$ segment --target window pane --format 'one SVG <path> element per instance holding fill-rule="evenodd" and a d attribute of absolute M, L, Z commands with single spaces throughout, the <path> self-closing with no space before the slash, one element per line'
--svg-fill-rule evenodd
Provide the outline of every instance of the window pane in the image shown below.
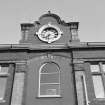
<path fill-rule="evenodd" d="M 100 70 L 99 65 L 90 65 L 91 72 L 100 72 Z"/>
<path fill-rule="evenodd" d="M 60 81 L 60 72 L 59 67 L 56 63 L 50 62 L 48 63 L 46 63 L 41 66 L 40 71 L 40 77 L 39 75 L 40 79 L 40 85 L 39 90 L 40 88 L 40 93 L 38 93 L 42 96 L 51 96 L 49 97 L 59 95 L 59 90 L 60 92 L 59 88 L 60 84 L 59 85 Z"/>
<path fill-rule="evenodd" d="M 105 93 L 103 85 L 101 76 L 100 75 L 96 75 L 91 77 L 93 77 L 93 79 L 94 89 L 96 97 L 97 98 L 105 98 Z"/>
<path fill-rule="evenodd" d="M 1 101 L 4 97 L 6 88 L 7 78 L 0 78 L 0 99 Z"/>
<path fill-rule="evenodd" d="M 59 72 L 59 68 L 57 64 L 53 63 L 46 63 L 42 68 L 41 73 L 46 73 Z"/>
<path fill-rule="evenodd" d="M 8 72 L 8 67 L 6 67 L 0 66 L 0 74 L 7 74 Z"/>
<path fill-rule="evenodd" d="M 104 73 L 105 71 L 105 64 L 103 64 L 102 66 L 103 68 Z"/>
<path fill-rule="evenodd" d="M 51 74 L 41 74 L 41 78 L 40 82 L 43 83 L 59 83 L 59 73 L 53 73 Z"/>
<path fill-rule="evenodd" d="M 60 91 L 59 93 L 59 85 L 57 84 L 52 84 L 54 85 L 50 84 L 41 84 L 40 89 L 40 95 L 59 95 Z"/>

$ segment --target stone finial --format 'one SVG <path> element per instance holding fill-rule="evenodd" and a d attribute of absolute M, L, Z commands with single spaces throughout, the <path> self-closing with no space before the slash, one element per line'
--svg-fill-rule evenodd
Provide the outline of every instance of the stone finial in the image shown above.
<path fill-rule="evenodd" d="M 51 14 L 51 11 L 48 11 L 48 14 Z"/>

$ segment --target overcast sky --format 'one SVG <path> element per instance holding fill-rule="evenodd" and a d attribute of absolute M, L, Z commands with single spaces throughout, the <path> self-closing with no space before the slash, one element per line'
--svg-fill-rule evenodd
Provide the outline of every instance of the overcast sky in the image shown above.
<path fill-rule="evenodd" d="M 20 27 L 20 23 L 28 22 L 32 22 L 31 23 L 37 20 L 38 20 L 39 17 L 44 14 L 47 13 L 48 10 L 51 10 L 52 13 L 58 14 L 61 18 L 61 19 L 66 21 L 67 22 L 74 21 L 78 21 L 80 22 L 79 27 L 79 37 L 82 42 L 88 42 L 92 41 L 92 42 L 96 41 L 101 42 L 105 42 L 105 0 L 0 0 L 0 44 L 2 43 L 9 44 L 18 43 L 21 37 Z"/>

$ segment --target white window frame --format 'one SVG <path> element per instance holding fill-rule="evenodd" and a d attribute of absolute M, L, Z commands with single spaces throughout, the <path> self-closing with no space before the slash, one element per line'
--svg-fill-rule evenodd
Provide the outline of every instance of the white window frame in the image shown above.
<path fill-rule="evenodd" d="M 7 72 L 2 72 L 2 68 L 5 67 L 5 66 L 2 67 L 3 64 L 0 64 L 0 79 L 3 78 L 8 79 L 9 73 L 8 74 L 9 70 L 9 66 L 10 65 L 6 66 L 8 69 Z M 6 102 L 4 98 L 5 98 L 6 91 L 6 87 L 5 87 L 4 91 L 4 95 L 1 99 L 0 97 L 0 104 L 2 102 Z M 6 84 L 4 85 L 6 85 L 8 80 L 6 80 Z M 1 84 L 0 83 L 0 85 L 1 85 Z"/>
<path fill-rule="evenodd" d="M 1 67 L 8 67 L 7 73 L 6 71 L 5 73 L 5 69 L 3 73 L 2 71 L 1 69 L 0 75 L 1 78 L 7 78 L 6 86 L 4 96 L 2 97 L 0 97 L 0 105 L 3 105 L 1 104 L 5 105 L 4 104 L 9 105 L 11 98 L 12 90 L 14 75 L 14 64 L 10 63 L 0 63 L 0 67 L 1 66 L 0 68 L 3 69 Z M 6 65 L 8 66 L 5 66 Z"/>
<path fill-rule="evenodd" d="M 93 76 L 100 76 L 102 80 L 102 84 L 104 91 L 103 89 L 104 93 L 104 96 L 105 94 L 105 82 L 103 78 L 105 77 L 105 71 L 103 69 L 102 65 L 105 64 L 105 62 L 98 62 L 96 63 L 94 64 L 100 66 L 99 67 L 99 71 L 92 71 L 91 69 L 91 65 L 95 65 L 93 64 L 95 63 L 91 63 L 90 66 L 90 67 L 92 78 L 93 81 Z M 105 99 L 105 96 L 104 97 L 100 97 L 96 96 L 95 90 L 95 86 L 94 89 L 95 97 L 98 99 Z M 93 85 L 94 87 L 94 82 Z"/>
<path fill-rule="evenodd" d="M 60 69 L 59 67 L 58 64 L 55 63 L 55 62 L 47 62 L 41 65 L 40 69 L 39 69 L 39 88 L 38 88 L 38 97 L 60 97 L 61 95 L 60 95 Z M 49 63 L 55 63 L 58 66 L 59 69 L 58 70 L 59 70 L 58 74 L 59 73 L 59 83 L 40 83 L 41 80 L 41 74 L 49 74 L 49 73 L 41 73 L 41 71 L 44 66 Z M 42 95 L 40 93 L 41 90 L 40 89 L 41 84 L 58 84 L 59 85 L 59 94 L 58 95 Z M 52 73 L 53 74 L 53 73 L 57 73 L 57 72 L 54 72 Z M 50 74 L 51 74 L 51 73 Z"/>

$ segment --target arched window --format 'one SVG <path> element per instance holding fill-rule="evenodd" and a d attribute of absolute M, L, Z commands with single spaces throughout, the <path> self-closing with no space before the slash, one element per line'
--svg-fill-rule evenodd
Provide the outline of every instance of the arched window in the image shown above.
<path fill-rule="evenodd" d="M 60 95 L 60 69 L 58 65 L 56 63 L 52 62 L 46 62 L 48 63 L 44 63 L 40 68 L 39 73 L 39 97 L 59 97 Z"/>

